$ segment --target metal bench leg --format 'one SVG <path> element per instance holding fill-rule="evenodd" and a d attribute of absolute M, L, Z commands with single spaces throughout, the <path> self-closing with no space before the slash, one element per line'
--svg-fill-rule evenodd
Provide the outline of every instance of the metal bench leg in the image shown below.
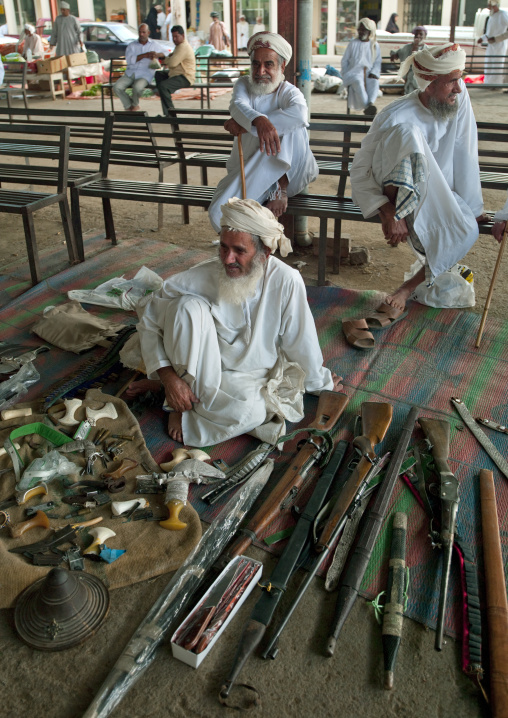
<path fill-rule="evenodd" d="M 163 207 L 164 207 L 163 203 L 159 203 L 158 206 L 158 231 L 162 231 L 163 227 Z M 163 168 L 159 168 L 159 174 L 158 179 L 159 183 L 165 182 L 164 181 L 164 170 Z"/>
<path fill-rule="evenodd" d="M 27 94 L 25 89 L 22 93 L 23 98 L 27 116 L 27 120 L 30 121 L 29 113 L 29 109 L 27 99 Z"/>
<path fill-rule="evenodd" d="M 41 278 L 41 272 L 39 256 L 37 247 L 35 231 L 32 212 L 28 211 L 24 211 L 22 215 L 25 233 L 25 237 L 32 285 L 39 283 Z"/>
<path fill-rule="evenodd" d="M 201 184 L 204 186 L 208 186 L 208 178 L 207 167 L 203 166 L 199 169 L 201 169 Z"/>
<path fill-rule="evenodd" d="M 182 205 L 182 218 L 183 224 L 189 224 L 190 222 L 189 205 Z M 180 168 L 181 166 L 181 174 L 180 172 L 181 180 L 181 184 L 188 184 L 188 179 L 187 168 L 185 164 L 181 162 Z"/>
<path fill-rule="evenodd" d="M 341 250 L 341 219 L 335 220 L 334 225 L 333 252 L 333 274 L 340 274 Z"/>
<path fill-rule="evenodd" d="M 79 191 L 75 188 L 71 188 L 70 192 L 71 204 L 71 218 L 74 236 L 77 249 L 77 254 L 79 261 L 84 261 L 85 259 L 80 213 L 79 196 Z"/>
<path fill-rule="evenodd" d="M 327 218 L 320 218 L 319 252 L 318 259 L 318 286 L 325 286 L 326 262 L 327 238 Z"/>
<path fill-rule="evenodd" d="M 82 255 L 82 251 L 80 252 L 76 241 L 72 224 L 72 221 L 70 209 L 67 197 L 59 202 L 59 206 L 64 232 L 70 264 L 76 264 L 84 259 L 79 255 Z"/>
<path fill-rule="evenodd" d="M 112 211 L 111 206 L 111 200 L 108 198 L 102 198 L 102 201 L 104 218 L 106 234 L 106 239 L 111 239 L 112 245 L 117 245 L 117 240 L 115 231 Z"/>

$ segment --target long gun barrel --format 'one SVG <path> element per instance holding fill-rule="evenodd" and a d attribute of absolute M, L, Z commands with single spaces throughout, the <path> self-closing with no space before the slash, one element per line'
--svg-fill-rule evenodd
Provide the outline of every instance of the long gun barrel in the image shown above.
<path fill-rule="evenodd" d="M 341 491 L 318 541 L 315 548 L 319 551 L 330 545 L 332 535 L 336 526 L 342 521 L 362 482 L 365 478 L 376 458 L 374 451 L 374 446 L 382 441 L 392 420 L 393 408 L 391 404 L 378 402 L 364 402 L 361 407 L 362 435 L 354 438 L 353 445 L 361 455 L 360 459 L 350 478 Z"/>
<path fill-rule="evenodd" d="M 450 437 L 450 423 L 444 420 L 425 418 L 420 418 L 419 422 L 430 446 L 435 466 L 440 478 L 439 495 L 441 503 L 441 530 L 440 535 L 443 552 L 442 570 L 435 645 L 435 650 L 442 651 L 445 614 L 454 538 L 456 527 L 456 518 L 459 500 L 458 493 L 458 481 L 452 473 L 448 464 Z"/>
<path fill-rule="evenodd" d="M 387 470 L 386 475 L 367 518 L 356 547 L 340 584 L 337 600 L 335 614 L 326 650 L 328 657 L 333 655 L 338 636 L 353 606 L 356 599 L 382 525 L 405 455 L 418 414 L 418 409 L 414 407 L 410 410 L 403 427 L 400 437 Z"/>
<path fill-rule="evenodd" d="M 483 543 L 485 570 L 487 616 L 490 650 L 490 670 L 491 708 L 493 718 L 508 718 L 508 604 L 498 519 L 494 479 L 491 471 L 480 470 L 480 485 Z"/>
<path fill-rule="evenodd" d="M 361 484 L 348 510 L 340 521 L 334 526 L 329 545 L 324 548 L 315 558 L 310 570 L 299 588 L 276 631 L 272 636 L 268 645 L 262 654 L 263 658 L 270 658 L 275 659 L 278 652 L 277 642 L 282 632 L 289 621 L 293 613 L 316 574 L 326 559 L 335 541 L 338 537 L 343 529 L 348 519 L 352 516 L 371 480 L 381 471 L 390 454 L 386 454 L 374 463 Z"/>
<path fill-rule="evenodd" d="M 229 675 L 220 692 L 220 698 L 223 700 L 228 697 L 232 687 L 244 665 L 261 641 L 277 607 L 285 591 L 290 578 L 298 561 L 302 549 L 309 538 L 313 522 L 340 467 L 348 446 L 347 442 L 339 441 L 331 458 L 317 482 L 313 492 L 275 568 L 266 582 L 261 586 L 265 589 L 256 604 L 242 634 L 232 668 Z"/>
<path fill-rule="evenodd" d="M 290 466 L 249 523 L 247 527 L 241 530 L 239 538 L 234 542 L 227 552 L 226 558 L 229 559 L 242 554 L 257 537 L 259 533 L 267 527 L 296 495 L 310 469 L 325 453 L 324 438 L 317 436 L 309 439 L 291 462 Z M 328 432 L 332 430 L 349 402 L 349 398 L 346 394 L 329 391 L 325 391 L 320 394 L 315 421 L 310 424 L 309 429 L 316 429 Z"/>

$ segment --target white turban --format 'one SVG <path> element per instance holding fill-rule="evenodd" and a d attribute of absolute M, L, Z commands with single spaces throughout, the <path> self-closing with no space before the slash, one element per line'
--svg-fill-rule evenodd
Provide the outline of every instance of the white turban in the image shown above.
<path fill-rule="evenodd" d="M 30 33 L 34 33 L 35 31 L 35 27 L 32 25 L 28 23 L 25 23 L 24 28 L 24 29 L 29 31 Z"/>
<path fill-rule="evenodd" d="M 421 91 L 425 90 L 431 82 L 441 76 L 447 75 L 454 71 L 460 70 L 464 70 L 466 61 L 466 53 L 458 44 L 448 43 L 447 44 L 430 48 L 426 48 L 418 51 L 409 56 L 401 65 L 399 72 L 399 76 L 404 77 L 412 66 L 418 86 Z"/>
<path fill-rule="evenodd" d="M 266 32 L 259 32 L 253 35 L 252 35 L 248 42 L 247 49 L 248 54 L 250 55 L 257 49 L 269 49 L 274 51 L 282 57 L 287 63 L 292 58 L 292 47 L 282 36 L 276 33 Z"/>
<path fill-rule="evenodd" d="M 376 25 L 374 21 L 369 18 L 363 18 L 358 22 L 361 24 L 369 31 L 369 39 L 371 47 L 372 55 L 372 62 L 374 62 L 376 57 L 376 47 L 375 49 L 376 41 Z"/>
<path fill-rule="evenodd" d="M 260 237 L 264 245 L 270 248 L 272 255 L 278 247 L 282 257 L 286 257 L 288 253 L 293 251 L 289 240 L 284 234 L 284 227 L 277 220 L 271 211 L 254 200 L 250 199 L 241 199 L 233 197 L 225 204 L 221 205 L 222 216 L 220 222 L 220 227 L 228 227 Z"/>
<path fill-rule="evenodd" d="M 70 6 L 68 2 L 62 1 L 60 4 L 60 9 L 69 9 L 70 11 Z"/>

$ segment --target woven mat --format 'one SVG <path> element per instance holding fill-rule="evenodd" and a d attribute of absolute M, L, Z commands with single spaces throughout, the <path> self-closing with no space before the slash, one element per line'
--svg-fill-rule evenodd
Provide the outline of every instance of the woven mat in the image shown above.
<path fill-rule="evenodd" d="M 369 352 L 356 351 L 344 342 L 341 331 L 341 317 L 360 317 L 381 302 L 379 293 L 314 287 L 307 290 L 327 366 L 345 377 L 345 390 L 352 399 L 339 425 L 338 438 L 351 438 L 353 418 L 364 401 L 388 401 L 394 404 L 394 418 L 386 439 L 377 451 L 385 451 L 394 445 L 411 405 L 420 407 L 421 415 L 450 420 L 452 430 L 450 465 L 460 481 L 459 532 L 471 547 L 482 575 L 482 558 L 478 474 L 481 468 L 494 470 L 501 535 L 506 562 L 508 558 L 508 484 L 467 429 L 461 430 L 462 422 L 450 404 L 450 396 L 461 397 L 474 416 L 484 416 L 508 424 L 506 389 L 508 382 L 508 322 L 488 318 L 480 351 L 473 347 L 480 316 L 459 310 L 438 310 L 412 304 L 407 319 L 384 331 L 376 333 L 377 348 Z M 114 275 L 132 276 L 142 263 L 166 276 L 204 258 L 201 253 L 181 253 L 157 241 L 144 239 L 126 242 L 95 257 L 85 264 L 65 271 L 9 304 L 0 314 L 0 331 L 5 340 L 37 342 L 28 329 L 45 306 L 65 301 L 64 292 L 71 288 L 92 287 Z M 390 509 L 362 586 L 363 595 L 372 597 L 385 588 L 392 510 L 407 510 L 409 517 L 407 561 L 412 570 L 407 616 L 435 627 L 440 574 L 440 554 L 429 547 L 427 519 L 402 483 L 396 488 Z M 157 463 L 168 460 L 175 444 L 166 435 L 166 415 L 159 409 L 145 410 L 138 419 L 147 445 Z M 86 359 L 55 350 L 38 358 L 37 365 L 43 376 L 40 385 L 30 393 L 34 397 L 77 368 Z M 242 436 L 207 450 L 211 456 L 232 463 L 258 443 L 249 437 Z M 453 563 L 446 629 L 450 635 L 460 634 L 461 606 L 457 566 Z M 191 501 L 203 520 L 210 521 L 221 507 L 210 508 L 199 498 L 207 489 L 199 487 L 191 491 Z M 279 455 L 269 488 L 279 479 L 296 446 L 296 439 Z M 123 312 L 86 306 L 95 313 L 121 321 L 135 321 Z M 306 416 L 300 425 L 305 427 L 315 415 L 317 398 L 308 396 L 305 401 Z M 489 436 L 500 452 L 506 455 L 506 435 L 489 431 Z M 292 521 L 289 514 L 266 531 L 271 535 Z M 304 503 L 315 476 L 308 477 L 300 504 Z M 412 440 L 424 438 L 421 429 L 416 429 Z"/>

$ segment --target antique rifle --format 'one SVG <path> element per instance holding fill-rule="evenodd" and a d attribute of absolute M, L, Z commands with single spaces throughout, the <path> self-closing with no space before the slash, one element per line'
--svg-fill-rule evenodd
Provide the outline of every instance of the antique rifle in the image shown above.
<path fill-rule="evenodd" d="M 450 423 L 444 420 L 427 418 L 420 418 L 419 422 L 424 432 L 434 460 L 434 464 L 440 479 L 439 490 L 439 496 L 441 504 L 441 520 L 440 539 L 443 552 L 442 570 L 435 645 L 435 650 L 442 651 L 445 614 L 454 538 L 456 530 L 456 518 L 459 500 L 458 491 L 458 482 L 450 469 L 448 462 L 450 435 Z"/>
<path fill-rule="evenodd" d="M 324 432 L 331 432 L 349 402 L 349 397 L 341 392 L 323 391 L 319 397 L 316 418 L 307 428 L 311 434 L 301 449 L 291 462 L 289 467 L 246 527 L 240 531 L 240 535 L 227 552 L 223 560 L 229 561 L 236 556 L 242 554 L 257 537 L 284 509 L 290 505 L 302 486 L 304 480 L 312 466 L 323 458 L 331 447 L 325 443 Z M 312 436 L 312 430 L 317 432 Z"/>
<path fill-rule="evenodd" d="M 335 613 L 325 654 L 332 657 L 338 636 L 355 602 L 383 522 L 407 449 L 418 413 L 418 409 L 413 407 L 409 412 L 401 432 L 400 437 L 387 469 L 386 475 L 380 488 L 364 525 L 357 544 L 340 584 L 338 593 Z"/>
<path fill-rule="evenodd" d="M 374 450 L 374 446 L 382 441 L 392 420 L 393 408 L 391 404 L 378 402 L 364 402 L 361 407 L 362 435 L 357 437 L 353 441 L 353 445 L 361 457 L 349 480 L 341 491 L 315 548 L 319 551 L 329 546 L 331 536 L 335 528 L 344 517 L 348 508 L 351 504 L 359 487 L 364 480 L 373 464 L 377 461 Z"/>
<path fill-rule="evenodd" d="M 487 619 L 489 632 L 490 654 L 490 686 L 491 708 L 493 718 L 508 718 L 508 606 L 501 544 L 493 472 L 486 470 L 480 470 L 480 487 L 484 560 L 485 566 Z"/>
<path fill-rule="evenodd" d="M 221 703 L 228 697 L 232 687 L 244 665 L 261 641 L 294 571 L 303 548 L 310 537 L 313 523 L 325 499 L 329 489 L 339 469 L 348 446 L 347 442 L 339 441 L 330 460 L 318 480 L 311 496 L 299 518 L 294 530 L 275 568 L 268 579 L 260 584 L 263 591 L 254 608 L 250 618 L 244 628 L 230 673 L 220 692 Z"/>
<path fill-rule="evenodd" d="M 341 489 L 329 519 L 321 535 L 318 548 L 319 553 L 314 559 L 312 566 L 273 636 L 268 646 L 262 654 L 263 658 L 275 658 L 278 651 L 277 644 L 279 637 L 291 616 L 320 567 L 324 562 L 334 543 L 348 520 L 354 513 L 371 479 L 380 472 L 388 455 L 378 460 L 372 447 L 381 441 L 384 437 L 392 419 L 393 408 L 389 403 L 365 402 L 361 406 L 362 426 L 362 435 L 355 438 L 352 445 L 363 455 L 351 475 Z M 326 535 L 326 541 L 322 543 L 322 537 Z"/>

